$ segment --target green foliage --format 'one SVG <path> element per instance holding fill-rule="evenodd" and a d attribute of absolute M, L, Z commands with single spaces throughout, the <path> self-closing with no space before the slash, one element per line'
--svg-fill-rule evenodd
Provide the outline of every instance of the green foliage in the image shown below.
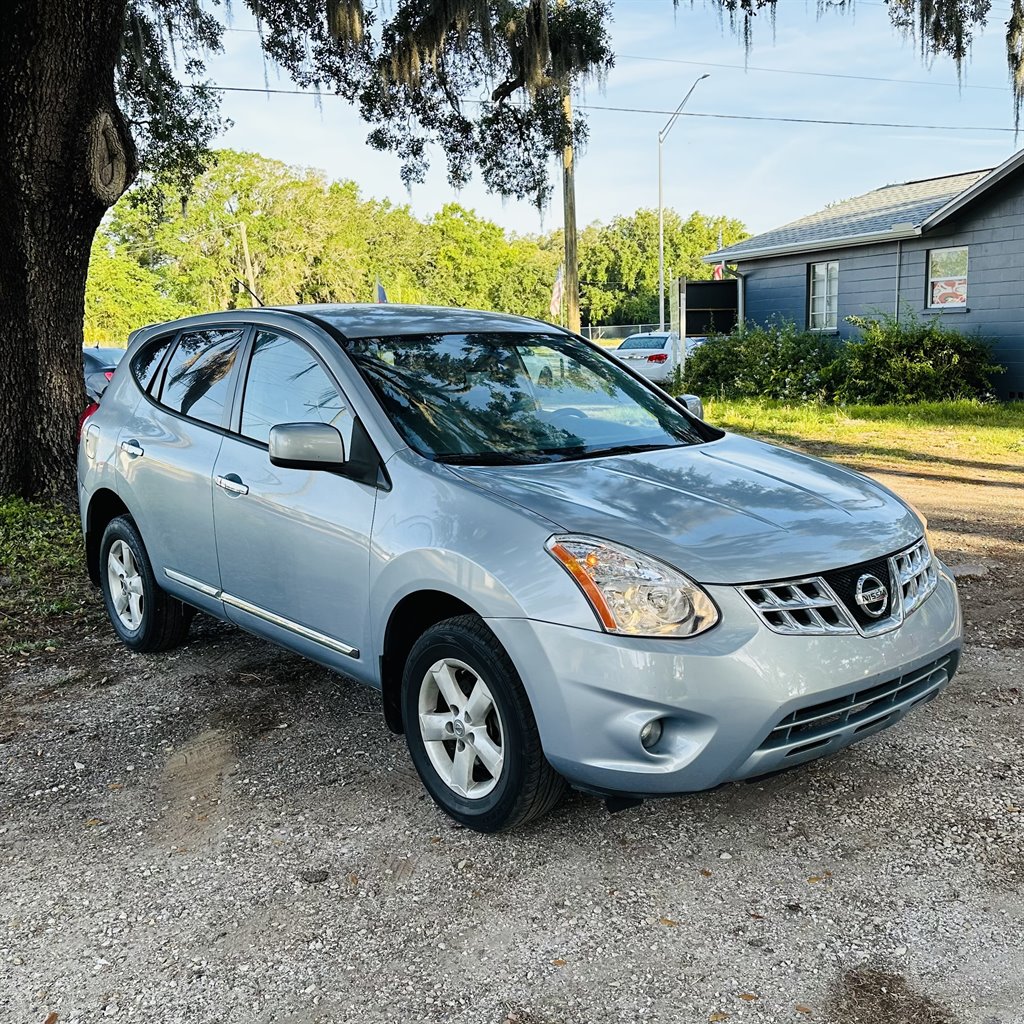
<path fill-rule="evenodd" d="M 990 347 L 982 340 L 945 327 L 937 317 L 922 322 L 907 314 L 899 321 L 890 315 L 847 318 L 862 333 L 862 338 L 844 343 L 832 336 L 799 329 L 791 322 L 777 321 L 765 326 L 749 326 L 726 336 L 715 336 L 688 357 L 684 385 L 687 390 L 707 397 L 878 404 L 947 401 L 959 399 L 991 400 L 993 376 L 1003 368 L 992 363 Z"/>
<path fill-rule="evenodd" d="M 145 324 L 173 319 L 189 310 L 167 294 L 164 280 L 154 270 L 140 262 L 122 249 L 112 245 L 102 234 L 94 242 L 86 291 L 85 339 L 91 344 L 123 345 L 131 331 Z"/>
<path fill-rule="evenodd" d="M 80 525 L 77 516 L 62 505 L 33 503 L 17 498 L 0 498 L 0 564 L 11 585 L 0 589 L 0 626 L 26 615 L 57 615 L 78 609 L 87 585 Z"/>
<path fill-rule="evenodd" d="M 658 322 L 658 210 L 643 209 L 630 216 L 617 216 L 608 225 L 592 224 L 580 233 L 579 244 L 582 319 L 587 324 L 641 324 Z M 734 244 L 750 235 L 740 221 L 722 216 L 708 216 L 695 210 L 686 220 L 673 210 L 665 210 L 664 221 L 666 288 L 672 276 L 683 276 L 695 280 L 711 278 L 713 268 L 701 260 L 705 254 L 718 248 L 719 231 L 724 245 Z"/>
<path fill-rule="evenodd" d="M 798 328 L 790 322 L 778 321 L 765 326 L 748 326 L 729 335 L 713 336 L 687 357 L 684 385 L 687 391 L 709 397 L 737 398 L 746 396 L 789 401 L 820 401 L 833 398 L 836 368 L 841 346 L 834 338 Z"/>
<path fill-rule="evenodd" d="M 250 153 L 220 151 L 194 184 L 187 205 L 174 202 L 175 187 L 165 185 L 156 202 L 134 203 L 130 194 L 117 204 L 94 244 L 86 304 L 86 340 L 116 343 L 140 325 L 209 310 L 250 306 L 254 302 L 240 284 L 247 279 L 239 225 L 245 223 L 258 294 L 266 304 L 372 300 L 375 278 L 380 278 L 391 301 L 431 303 L 491 309 L 548 319 L 552 287 L 563 256 L 561 231 L 542 237 L 515 236 L 453 202 L 425 221 L 416 218 L 408 207 L 362 198 L 353 182 L 329 182 L 321 172 L 296 168 Z M 583 252 L 600 320 L 625 318 L 625 322 L 649 322 L 657 311 L 657 219 L 649 210 L 587 229 Z M 716 242 L 720 224 L 726 240 L 743 234 L 739 223 L 695 213 L 686 221 L 668 210 L 671 263 L 693 276 L 707 270 L 698 257 Z"/>
<path fill-rule="evenodd" d="M 907 314 L 897 321 L 891 314 L 871 317 L 850 317 L 846 319 L 862 333 L 862 340 L 852 342 L 845 348 L 841 378 L 836 389 L 836 398 L 843 402 L 883 403 L 934 402 L 967 398 L 984 399 L 992 397 L 992 377 L 1003 369 L 993 363 L 990 347 L 981 340 L 944 326 L 938 316 L 922 321 Z"/>

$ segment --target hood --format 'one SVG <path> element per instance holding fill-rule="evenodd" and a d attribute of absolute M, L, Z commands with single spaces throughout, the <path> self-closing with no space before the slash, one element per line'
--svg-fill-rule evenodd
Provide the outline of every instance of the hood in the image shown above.
<path fill-rule="evenodd" d="M 560 531 L 590 535 L 627 545 L 666 561 L 699 582 L 731 584 L 765 581 L 813 574 L 866 561 L 906 547 L 924 532 L 918 518 L 892 492 L 861 474 L 788 450 L 727 433 L 723 439 L 702 445 L 621 456 L 529 466 L 452 468 L 460 477 L 550 520 Z"/>

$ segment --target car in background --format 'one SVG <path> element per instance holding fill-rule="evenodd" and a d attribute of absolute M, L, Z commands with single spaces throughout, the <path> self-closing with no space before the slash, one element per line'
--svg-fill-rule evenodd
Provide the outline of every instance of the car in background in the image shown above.
<path fill-rule="evenodd" d="M 79 418 L 78 431 L 80 436 L 84 423 L 99 407 L 100 400 L 127 349 L 121 348 L 90 346 L 83 346 L 83 367 L 85 387 L 88 403 Z"/>
<path fill-rule="evenodd" d="M 83 348 L 83 366 L 84 376 L 87 393 L 91 401 L 97 401 L 104 391 L 126 350 L 122 348 L 87 346 Z"/>
<path fill-rule="evenodd" d="M 959 662 L 963 624 L 953 576 L 932 553 L 923 519 L 891 490 L 846 468 L 726 432 L 695 418 L 679 401 L 575 334 L 537 320 L 468 310 L 377 304 L 235 309 L 138 330 L 78 448 L 78 478 L 87 563 L 118 637 L 135 652 L 164 651 L 184 641 L 194 609 L 201 609 L 378 689 L 387 724 L 406 735 L 411 760 L 432 798 L 457 821 L 483 832 L 512 828 L 553 808 L 567 783 L 625 806 L 645 796 L 689 792 L 770 774 L 830 754 L 895 723 L 946 687 Z M 381 750 L 377 774 L 394 758 Z"/>
<path fill-rule="evenodd" d="M 629 367 L 651 381 L 659 384 L 670 382 L 678 369 L 681 373 L 685 359 L 684 350 L 678 334 L 671 332 L 644 332 L 629 336 L 616 348 L 612 350 L 615 357 L 626 363 Z"/>

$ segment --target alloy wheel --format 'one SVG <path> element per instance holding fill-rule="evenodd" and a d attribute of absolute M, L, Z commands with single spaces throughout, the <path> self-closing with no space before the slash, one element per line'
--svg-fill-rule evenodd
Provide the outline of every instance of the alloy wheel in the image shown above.
<path fill-rule="evenodd" d="M 142 626 L 144 611 L 144 582 L 131 548 L 124 540 L 116 539 L 110 548 L 107 559 L 107 569 L 109 590 L 115 611 L 122 625 L 129 631 L 136 631 Z"/>
<path fill-rule="evenodd" d="M 446 657 L 434 663 L 428 670 L 420 685 L 418 707 L 419 727 L 426 751 L 433 767 L 446 786 L 459 796 L 472 800 L 481 799 L 491 793 L 500 779 L 504 765 L 504 727 L 492 694 L 483 678 L 465 662 Z"/>

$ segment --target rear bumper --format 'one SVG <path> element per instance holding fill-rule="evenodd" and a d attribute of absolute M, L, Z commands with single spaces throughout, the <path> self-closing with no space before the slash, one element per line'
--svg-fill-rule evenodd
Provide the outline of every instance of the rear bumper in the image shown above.
<path fill-rule="evenodd" d="M 838 751 L 854 741 L 895 724 L 913 708 L 940 693 L 956 670 L 962 641 L 962 623 L 955 583 L 943 568 L 935 593 L 896 630 L 880 636 L 782 636 L 764 627 L 734 589 L 727 587 L 708 588 L 723 614 L 720 624 L 703 636 L 688 640 L 631 639 L 593 631 L 521 619 L 487 620 L 517 666 L 533 706 L 546 755 L 554 767 L 578 787 L 600 792 L 648 796 L 704 790 L 732 781 L 769 774 Z M 650 751 L 638 739 L 643 724 L 660 718 L 664 734 Z"/>

